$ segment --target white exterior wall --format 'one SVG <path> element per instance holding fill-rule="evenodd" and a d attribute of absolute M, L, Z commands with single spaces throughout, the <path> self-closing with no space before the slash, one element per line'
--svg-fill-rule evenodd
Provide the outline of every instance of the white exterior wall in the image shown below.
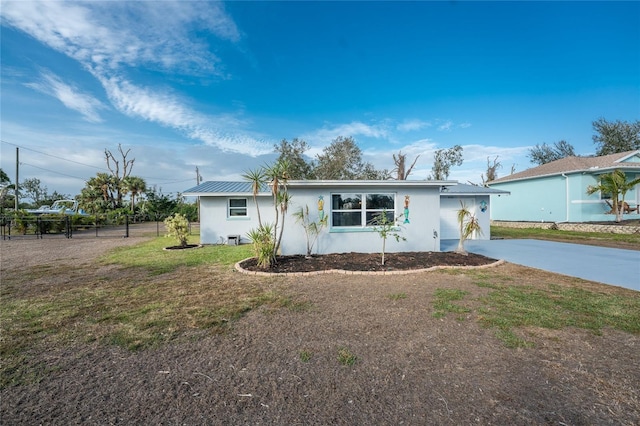
<path fill-rule="evenodd" d="M 404 217 L 399 220 L 398 233 L 406 238 L 406 241 L 396 241 L 394 237 L 387 238 L 385 252 L 440 251 L 440 204 L 439 187 L 411 187 L 391 186 L 367 188 L 360 186 L 334 188 L 324 187 L 302 188 L 289 187 L 291 198 L 288 215 L 286 219 L 281 249 L 283 255 L 306 254 L 306 239 L 303 227 L 291 215 L 301 207 L 308 206 L 312 222 L 318 220 L 318 199 L 321 194 L 324 199 L 324 214 L 328 216 L 327 226 L 322 231 L 313 249 L 313 254 L 358 252 L 367 253 L 381 252 L 382 240 L 378 233 L 369 228 L 356 229 L 348 228 L 333 228 L 331 222 L 331 195 L 335 193 L 395 193 L 396 216 L 403 215 L 405 195 L 410 195 L 409 216 L 409 224 L 404 224 Z M 434 230 L 439 237 L 434 238 Z"/>
<path fill-rule="evenodd" d="M 478 219 L 483 234 L 474 233 L 470 239 L 486 240 L 490 240 L 490 199 L 489 195 L 453 195 L 441 195 L 441 225 L 441 239 L 460 239 L 460 234 L 459 225 L 457 217 L 457 213 L 461 206 L 460 201 L 462 201 L 473 215 Z M 486 207 L 484 213 L 482 210 L 482 202 L 484 201 Z"/>
<path fill-rule="evenodd" d="M 257 212 L 255 204 L 252 196 L 237 196 L 217 196 L 216 197 L 204 196 L 200 198 L 200 215 L 201 219 L 200 228 L 200 240 L 202 244 L 213 244 L 220 243 L 222 237 L 226 240 L 229 235 L 241 235 L 241 243 L 248 243 L 249 241 L 247 234 L 250 230 L 258 226 Z M 229 217 L 228 212 L 228 200 L 231 198 L 247 198 L 247 217 Z M 274 222 L 274 211 L 271 197 L 263 196 L 259 196 L 258 201 L 261 208 L 260 213 L 263 222 Z"/>

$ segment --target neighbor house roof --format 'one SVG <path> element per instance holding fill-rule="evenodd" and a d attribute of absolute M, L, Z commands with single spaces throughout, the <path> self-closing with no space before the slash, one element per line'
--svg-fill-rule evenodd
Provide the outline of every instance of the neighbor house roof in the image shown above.
<path fill-rule="evenodd" d="M 634 150 L 625 152 L 595 157 L 586 157 L 574 156 L 568 157 L 551 162 L 491 181 L 488 185 L 512 181 L 523 180 L 547 176 L 559 175 L 565 173 L 578 173 L 583 172 L 598 173 L 607 172 L 616 169 L 627 169 L 640 170 L 640 150 Z"/>

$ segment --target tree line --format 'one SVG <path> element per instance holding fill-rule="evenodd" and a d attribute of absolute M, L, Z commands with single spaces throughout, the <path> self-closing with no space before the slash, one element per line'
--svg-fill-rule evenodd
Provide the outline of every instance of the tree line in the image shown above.
<path fill-rule="evenodd" d="M 614 121 L 608 121 L 602 117 L 592 123 L 594 134 L 591 138 L 596 146 L 596 156 L 601 156 L 640 149 L 640 119 L 634 122 L 630 122 L 618 120 Z M 572 156 L 576 156 L 575 149 L 570 143 L 565 140 L 561 140 L 551 144 L 544 143 L 538 144 L 529 150 L 528 157 L 533 164 L 541 165 L 564 158 Z"/>
<path fill-rule="evenodd" d="M 175 198 L 147 185 L 143 178 L 132 174 L 135 159 L 130 157 L 130 149 L 125 151 L 120 144 L 116 153 L 105 148 L 104 157 L 109 172 L 101 172 L 87 180 L 85 186 L 76 197 L 83 209 L 93 214 L 112 212 L 127 214 L 167 215 L 177 212 L 187 215 L 190 219 L 197 215 L 196 205 L 185 202 L 179 194 Z M 278 156 L 276 162 L 288 163 L 288 179 L 355 180 L 386 180 L 390 179 L 405 180 L 410 176 L 420 156 L 410 159 L 400 151 L 392 156 L 394 169 L 376 169 L 372 163 L 363 161 L 362 152 L 353 137 L 338 136 L 314 158 L 305 154 L 311 148 L 303 139 L 295 138 L 290 141 L 283 139 L 273 147 Z M 596 145 L 597 156 L 640 149 L 640 122 L 611 121 L 601 118 L 592 123 L 594 131 L 593 141 Z M 435 150 L 429 180 L 447 180 L 452 167 L 461 166 L 463 162 L 463 149 L 461 145 Z M 20 206 L 34 209 L 58 200 L 72 197 L 55 191 L 51 195 L 38 178 L 28 178 L 18 185 L 19 192 L 34 202 Z M 561 140 L 552 144 L 542 143 L 530 149 L 528 156 L 533 164 L 540 165 L 563 158 L 576 155 L 574 147 L 567 141 Z M 13 207 L 13 198 L 10 193 L 15 187 L 6 173 L 0 168 L 0 207 Z M 497 155 L 492 161 L 488 156 L 486 173 L 481 176 L 483 186 L 498 178 L 498 171 L 502 166 Z M 129 194 L 129 201 L 124 200 Z M 511 173 L 516 170 L 512 166 Z"/>
<path fill-rule="evenodd" d="M 419 158 L 418 154 L 409 165 L 407 156 L 400 151 L 392 156 L 395 168 L 391 169 L 376 169 L 372 163 L 362 160 L 362 152 L 352 137 L 337 136 L 324 150 L 313 159 L 304 154 L 311 148 L 306 141 L 296 138 L 290 141 L 283 139 L 279 143 L 274 145 L 275 152 L 279 154 L 276 163 L 288 163 L 288 179 L 299 180 L 387 180 L 391 179 L 406 180 L 413 170 Z M 446 180 L 449 176 L 451 167 L 461 165 L 463 161 L 463 149 L 459 144 L 451 148 L 436 150 L 434 154 L 434 162 L 429 180 Z"/>
<path fill-rule="evenodd" d="M 80 208 L 92 215 L 135 215 L 142 216 L 152 219 L 162 219 L 174 213 L 180 213 L 192 221 L 197 220 L 197 206 L 193 203 L 187 203 L 179 193 L 175 198 L 155 188 L 148 187 L 144 178 L 132 174 L 135 159 L 130 157 L 130 149 L 125 151 L 120 143 L 116 153 L 105 148 L 104 157 L 109 172 L 100 172 L 87 180 L 79 195 L 74 197 L 54 191 L 51 195 L 38 178 L 29 178 L 18 184 L 18 190 L 21 198 L 31 199 L 31 203 L 20 202 L 20 209 L 35 208 L 50 204 L 58 200 L 75 198 L 78 202 Z M 4 171 L 0 168 L 0 206 L 4 209 L 14 207 L 15 185 Z M 128 195 L 129 200 L 124 199 Z M 144 194 L 144 200 L 140 202 Z"/>

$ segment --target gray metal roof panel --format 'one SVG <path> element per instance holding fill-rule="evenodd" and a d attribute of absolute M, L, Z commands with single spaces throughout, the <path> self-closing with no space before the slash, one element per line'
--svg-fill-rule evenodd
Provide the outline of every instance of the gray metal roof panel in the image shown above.
<path fill-rule="evenodd" d="M 471 195 L 494 194 L 509 194 L 509 191 L 500 190 L 492 188 L 477 185 L 463 184 L 459 184 L 454 186 L 446 186 L 444 190 L 441 191 L 441 195 L 449 195 L 453 194 L 458 195 Z"/>
<path fill-rule="evenodd" d="M 252 194 L 252 183 L 245 181 L 206 181 L 197 186 L 188 189 L 183 193 L 196 195 L 201 194 Z M 267 186 L 263 185 L 260 192 L 263 193 L 269 192 L 269 188 Z"/>

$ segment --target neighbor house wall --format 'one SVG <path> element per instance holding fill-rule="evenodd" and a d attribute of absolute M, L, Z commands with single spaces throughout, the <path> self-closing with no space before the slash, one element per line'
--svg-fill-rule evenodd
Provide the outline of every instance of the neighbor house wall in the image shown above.
<path fill-rule="evenodd" d="M 491 219 L 496 220 L 552 222 L 566 221 L 566 203 L 567 195 L 565 178 L 559 175 L 521 181 L 516 181 L 492 184 L 489 187 L 511 192 L 510 196 L 492 197 Z"/>
<path fill-rule="evenodd" d="M 289 187 L 291 198 L 288 217 L 286 218 L 281 250 L 283 255 L 306 253 L 306 239 L 303 227 L 291 215 L 298 209 L 308 206 L 312 220 L 318 220 L 318 200 L 321 195 L 324 200 L 324 213 L 327 217 L 327 226 L 323 229 L 313 250 L 314 254 L 355 252 L 370 253 L 381 252 L 382 240 L 379 234 L 370 228 L 356 229 L 334 228 L 331 222 L 331 194 L 336 193 L 394 193 L 395 197 L 396 216 L 402 216 L 398 221 L 397 233 L 405 237 L 406 241 L 396 241 L 391 235 L 386 242 L 386 252 L 417 251 L 439 251 L 440 243 L 439 237 L 434 237 L 434 231 L 439 235 L 440 231 L 440 218 L 439 187 L 404 187 L 364 188 L 360 186 L 347 187 L 343 186 L 338 189 L 326 187 L 300 188 Z M 410 196 L 409 209 L 409 222 L 405 224 L 403 215 L 405 196 Z"/>
<path fill-rule="evenodd" d="M 512 221 L 547 222 L 580 222 L 615 221 L 615 216 L 607 213 L 610 209 L 598 192 L 588 195 L 587 188 L 598 184 L 598 176 L 591 173 L 582 172 L 576 173 L 517 181 L 492 184 L 491 188 L 506 190 L 512 193 L 508 196 L 492 196 L 491 219 L 495 220 Z M 625 200 L 632 205 L 636 205 L 638 198 L 638 190 L 634 189 L 627 193 Z M 627 177 L 630 181 L 632 176 Z"/>

